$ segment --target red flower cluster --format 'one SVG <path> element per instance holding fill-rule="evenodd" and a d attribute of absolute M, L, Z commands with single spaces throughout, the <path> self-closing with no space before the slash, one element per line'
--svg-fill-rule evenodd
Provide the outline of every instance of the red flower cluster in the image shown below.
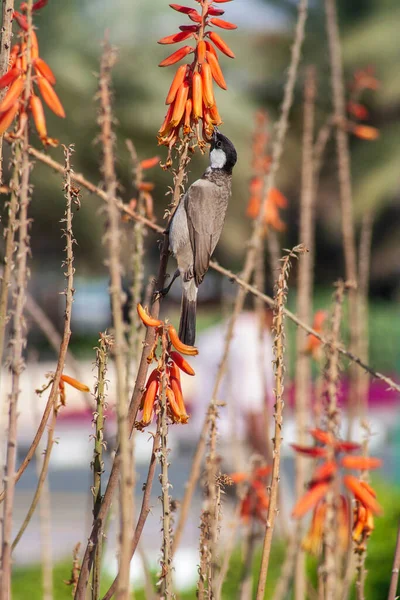
<path fill-rule="evenodd" d="M 263 523 L 266 523 L 268 507 L 269 507 L 269 497 L 266 492 L 267 482 L 267 478 L 270 474 L 272 469 L 270 466 L 256 467 L 251 474 L 241 472 L 237 472 L 230 475 L 233 482 L 237 484 L 242 483 L 247 483 L 247 490 L 241 502 L 240 511 L 240 515 L 245 525 L 252 519 L 256 519 Z"/>
<path fill-rule="evenodd" d="M 375 91 L 379 88 L 379 82 L 375 76 L 375 70 L 371 65 L 365 69 L 356 71 L 353 76 L 353 79 L 350 85 L 350 98 L 347 107 L 348 114 L 353 120 L 347 123 L 348 130 L 357 137 L 366 140 L 376 140 L 379 136 L 379 130 L 374 127 L 353 121 L 363 121 L 369 118 L 369 110 L 359 101 L 362 93 L 367 89 Z"/>
<path fill-rule="evenodd" d="M 149 363 L 156 359 L 156 350 L 159 339 L 162 335 L 166 335 L 168 339 L 167 359 L 158 361 L 158 365 L 149 375 L 141 401 L 140 408 L 142 412 L 142 419 L 135 424 L 138 429 L 142 429 L 151 423 L 158 406 L 157 401 L 162 388 L 161 381 L 164 374 L 166 378 L 166 394 L 168 414 L 172 423 L 179 423 L 186 424 L 189 418 L 185 407 L 181 385 L 180 370 L 194 377 L 195 372 L 181 354 L 196 356 L 199 352 L 195 347 L 184 344 L 180 341 L 175 328 L 171 325 L 167 325 L 161 320 L 152 318 L 139 303 L 137 309 L 140 318 L 145 325 L 156 329 L 156 340 L 148 359 Z M 176 351 L 172 350 L 173 346 Z"/>
<path fill-rule="evenodd" d="M 188 16 L 194 24 L 180 26 L 180 32 L 163 38 L 157 43 L 164 44 L 174 44 L 191 39 L 195 41 L 195 46 L 184 45 L 161 62 L 159 66 L 164 67 L 174 64 L 193 53 L 193 61 L 178 68 L 171 85 L 165 102 L 169 107 L 163 123 L 158 133 L 159 144 L 168 146 L 171 150 L 179 138 L 182 130 L 185 136 L 192 132 L 197 139 L 200 148 L 204 148 L 205 140 L 209 140 L 213 132 L 214 127 L 222 122 L 216 104 L 213 88 L 213 79 L 222 90 L 227 88 L 215 47 L 230 58 L 234 58 L 234 54 L 218 33 L 212 30 L 206 31 L 208 27 L 216 27 L 228 30 L 236 29 L 236 25 L 219 18 L 225 12 L 218 7 L 213 6 L 214 3 L 220 4 L 230 0 L 196 0 L 200 6 L 200 11 L 193 8 L 176 4 L 170 4 L 171 8 Z M 199 121 L 202 120 L 202 135 L 201 137 Z"/>
<path fill-rule="evenodd" d="M 330 433 L 320 429 L 314 429 L 309 432 L 320 445 L 311 447 L 292 444 L 296 452 L 311 458 L 324 459 L 323 463 L 316 468 L 309 484 L 309 489 L 297 502 L 292 512 L 292 518 L 300 518 L 313 508 L 313 517 L 310 530 L 303 543 L 305 549 L 315 553 L 319 551 L 321 544 L 326 512 L 326 498 L 334 480 L 340 473 L 341 468 L 364 471 L 379 468 L 382 463 L 378 458 L 347 454 L 361 448 L 360 444 L 352 442 L 339 440 Z M 371 521 L 373 514 L 381 514 L 382 510 L 376 499 L 376 495 L 372 487 L 352 475 L 343 475 L 342 480 L 343 485 L 357 501 L 354 523 L 353 537 L 358 540 L 372 530 Z M 349 536 L 349 525 L 347 501 L 344 495 L 340 495 L 335 501 L 339 531 L 339 539 L 342 547 L 346 547 Z"/>
<path fill-rule="evenodd" d="M 252 219 L 256 219 L 261 209 L 265 175 L 268 173 L 271 163 L 271 159 L 267 152 L 268 139 L 267 126 L 267 117 L 264 112 L 260 111 L 256 113 L 256 126 L 253 138 L 252 153 L 252 169 L 254 174 L 250 182 L 250 196 L 246 213 Z M 264 201 L 264 223 L 266 228 L 270 227 L 280 232 L 285 231 L 286 225 L 281 219 L 278 209 L 283 209 L 287 208 L 288 202 L 285 196 L 276 188 L 272 188 Z"/>
<path fill-rule="evenodd" d="M 29 114 L 32 114 L 38 135 L 44 145 L 56 146 L 58 142 L 52 138 L 48 137 L 42 100 L 35 93 L 35 85 L 44 101 L 57 116 L 64 118 L 65 114 L 63 107 L 53 87 L 56 82 L 55 76 L 49 66 L 39 55 L 39 49 L 37 37 L 35 31 L 29 30 L 26 16 L 20 12 L 14 11 L 14 17 L 20 28 L 19 36 L 21 40 L 19 44 L 15 44 L 11 49 L 9 66 L 8 70 L 0 79 L 0 89 L 9 88 L 3 100 L 0 104 L 0 134 L 4 134 L 12 124 L 15 118 L 19 112 L 19 129 L 12 137 L 20 137 L 25 129 Z M 30 89 L 26 91 L 26 78 L 30 62 L 34 72 L 32 76 Z M 33 6 L 32 10 L 36 11 L 42 8 L 48 3 L 44 0 L 38 0 Z M 26 10 L 26 4 L 22 3 L 21 10 Z M 30 55 L 28 58 L 28 44 L 30 48 Z"/>

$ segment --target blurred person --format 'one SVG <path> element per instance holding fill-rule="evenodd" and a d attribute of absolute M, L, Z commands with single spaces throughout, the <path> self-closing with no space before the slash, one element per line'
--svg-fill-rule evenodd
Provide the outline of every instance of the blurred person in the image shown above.
<path fill-rule="evenodd" d="M 265 309 L 262 315 L 262 324 L 256 312 L 245 311 L 240 314 L 235 323 L 226 369 L 217 396 L 218 403 L 224 403 L 224 407 L 219 405 L 218 432 L 221 453 L 225 463 L 224 467 L 228 470 L 238 467 L 255 452 L 269 459 L 270 455 L 268 448 L 270 437 L 268 430 L 268 419 L 273 403 L 273 355 L 271 330 L 272 320 L 272 311 Z M 229 319 L 221 323 L 211 327 L 199 335 L 197 345 L 199 352 L 194 365 L 197 375 L 193 379 L 194 388 L 192 392 L 192 415 L 190 423 L 196 434 L 201 430 L 209 403 L 212 398 L 216 377 L 223 355 Z"/>

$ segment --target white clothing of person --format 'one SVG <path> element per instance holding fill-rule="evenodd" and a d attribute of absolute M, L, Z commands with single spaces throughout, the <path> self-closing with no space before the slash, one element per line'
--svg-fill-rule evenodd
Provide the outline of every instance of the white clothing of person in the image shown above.
<path fill-rule="evenodd" d="M 246 422 L 249 415 L 263 416 L 264 407 L 270 408 L 273 404 L 273 357 L 271 333 L 264 327 L 261 341 L 259 320 L 254 312 L 243 312 L 238 318 L 235 325 L 226 370 L 217 395 L 217 401 L 226 403 L 226 406 L 219 407 L 218 433 L 221 441 L 244 441 L 246 434 Z M 192 364 L 197 374 L 193 377 L 192 404 L 192 416 L 189 423 L 197 434 L 201 429 L 209 403 L 212 397 L 217 371 L 222 359 L 228 322 L 227 321 L 209 328 L 197 336 L 196 342 L 199 352 Z"/>

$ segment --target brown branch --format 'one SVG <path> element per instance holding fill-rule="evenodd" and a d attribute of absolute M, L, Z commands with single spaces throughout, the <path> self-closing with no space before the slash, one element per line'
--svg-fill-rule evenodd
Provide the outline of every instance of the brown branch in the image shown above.
<path fill-rule="evenodd" d="M 350 350 L 358 355 L 359 335 L 359 319 L 357 281 L 357 260 L 354 228 L 350 157 L 347 132 L 343 124 L 346 118 L 346 107 L 341 50 L 337 13 L 336 0 L 325 0 L 326 24 L 331 70 L 331 83 L 333 98 L 334 118 L 336 126 L 336 145 L 338 165 L 338 173 L 342 223 L 342 230 L 345 264 L 346 280 L 354 286 L 349 291 L 349 312 Z M 351 428 L 351 424 L 359 403 L 358 373 L 351 364 L 350 371 L 350 390 L 349 394 L 350 402 L 349 407 L 350 417 L 349 434 Z"/>
<path fill-rule="evenodd" d="M 304 244 L 308 251 L 299 263 L 298 276 L 297 314 L 302 321 L 309 323 L 311 319 L 314 259 L 314 245 L 315 228 L 314 209 L 315 208 L 313 146 L 315 112 L 316 80 L 315 67 L 311 66 L 307 68 L 304 89 L 303 141 L 302 146 L 302 182 L 300 204 L 300 224 L 299 241 Z M 305 352 L 307 337 L 304 331 L 299 328 L 297 332 L 296 342 L 297 354 L 295 372 L 295 404 L 297 443 L 301 445 L 305 444 L 310 412 L 311 372 L 310 356 Z M 305 554 L 300 548 L 296 558 L 295 591 L 295 600 L 304 600 L 306 593 L 305 560 Z M 300 498 L 304 491 L 307 462 L 305 458 L 296 453 L 295 461 L 296 485 L 296 499 Z M 297 527 L 301 533 L 301 523 Z"/>
<path fill-rule="evenodd" d="M 122 300 L 121 247 L 120 214 L 115 199 L 117 184 L 114 153 L 115 135 L 113 131 L 112 96 L 111 91 L 111 72 L 116 60 L 116 50 L 110 46 L 106 39 L 104 46 L 100 67 L 99 88 L 100 112 L 98 121 L 101 128 L 102 160 L 102 171 L 106 195 L 106 215 L 107 219 L 106 232 L 104 239 L 107 249 L 107 264 L 109 269 L 111 306 L 114 332 L 114 357 L 116 368 L 117 417 L 120 473 L 119 501 L 120 509 L 120 536 L 119 566 L 120 576 L 116 596 L 117 600 L 124 600 L 129 593 L 130 547 L 130 539 L 133 517 L 131 508 L 133 491 L 132 487 L 130 446 L 129 433 L 127 420 L 128 402 L 125 374 L 125 365 L 124 356 L 126 347 L 125 328 L 123 319 Z"/>
<path fill-rule="evenodd" d="M 396 600 L 396 595 L 398 584 L 399 575 L 400 567 L 400 521 L 398 528 L 396 546 L 393 565 L 391 575 L 390 587 L 389 589 L 388 600 Z"/>
<path fill-rule="evenodd" d="M 28 257 L 30 253 L 30 244 L 28 210 L 30 199 L 30 166 L 28 150 L 29 141 L 27 124 L 22 134 L 22 139 L 19 143 L 21 155 L 21 186 L 19 192 L 19 214 L 18 245 L 16 261 L 15 289 L 13 307 L 13 338 L 11 342 L 10 364 L 11 378 L 11 390 L 9 402 L 9 413 L 6 466 L 4 480 L 5 501 L 2 528 L 2 547 L 0 581 L 0 600 L 7 600 L 11 593 L 11 541 L 16 477 L 15 472 L 17 452 L 17 427 L 18 405 L 20 390 L 20 376 L 25 367 L 23 353 L 26 343 L 26 324 L 24 320 L 24 311 L 28 273 Z M 25 84 L 25 91 L 29 94 L 31 82 L 31 73 L 32 65 L 31 56 L 32 0 L 28 0 L 27 7 L 28 38 L 27 49 L 27 72 Z"/>
<path fill-rule="evenodd" d="M 275 303 L 271 297 L 263 293 L 254 286 L 247 282 L 240 276 L 220 265 L 215 261 L 210 261 L 210 268 L 218 272 L 250 293 L 260 298 L 273 309 Z M 338 349 L 340 353 L 366 371 L 373 377 L 379 379 L 387 384 L 390 389 L 400 391 L 400 385 L 395 382 L 390 378 L 375 370 L 358 357 L 355 353 L 341 346 Z M 158 233 L 164 233 L 165 229 L 146 218 L 141 216 L 122 203 L 122 201 L 118 201 L 118 205 L 121 210 L 135 220 L 143 223 L 150 229 Z M 285 315 L 298 326 L 308 333 L 313 335 L 321 341 L 323 345 L 329 344 L 329 341 L 305 323 L 289 310 L 285 309 Z M 31 147 L 29 149 L 30 154 L 45 164 L 59 172 L 62 171 L 62 166 L 58 163 L 43 153 Z M 104 191 L 84 178 L 83 175 L 74 173 L 73 176 L 74 181 L 100 197 L 104 199 Z M 156 288 L 160 289 L 158 283 Z"/>
<path fill-rule="evenodd" d="M 285 346 L 284 313 L 283 309 L 287 298 L 287 282 L 290 270 L 291 260 L 308 251 L 301 245 L 296 247 L 283 258 L 276 287 L 274 317 L 274 321 L 275 387 L 274 391 L 276 403 L 274 416 L 275 424 L 275 430 L 273 442 L 273 458 L 271 482 L 270 501 L 268 509 L 267 519 L 256 599 L 263 600 L 267 578 L 272 539 L 276 514 L 278 510 L 278 495 L 280 472 L 280 451 L 282 439 L 283 408 L 284 372 L 284 354 Z"/>
<path fill-rule="evenodd" d="M 97 377 L 97 383 L 95 388 L 96 408 L 93 417 L 93 421 L 95 425 L 94 444 L 94 450 L 92 466 L 93 470 L 93 485 L 92 489 L 93 497 L 93 516 L 96 520 L 101 505 L 102 497 L 102 474 L 104 473 L 103 450 L 105 446 L 104 433 L 105 416 L 104 414 L 107 382 L 107 374 L 108 358 L 113 342 L 111 337 L 105 333 L 100 335 L 99 345 L 96 349 Z M 102 534 L 100 534 L 93 563 L 92 592 L 92 600 L 98 600 L 100 593 L 101 563 L 102 553 Z"/>
<path fill-rule="evenodd" d="M 97 520 L 94 521 L 82 563 L 80 575 L 75 595 L 75 600 L 84 600 L 89 575 L 93 558 L 93 552 L 97 544 L 99 531 L 108 513 L 118 480 L 119 472 L 119 460 L 114 460 L 109 479 Z M 147 359 L 155 340 L 154 328 L 148 328 L 146 334 L 134 389 L 128 411 L 128 430 L 132 431 L 136 417 L 145 383 L 148 367 Z M 179 150 L 179 158 L 178 169 L 175 175 L 174 184 L 173 202 L 176 206 L 181 196 L 181 191 L 185 178 L 188 161 L 188 142 L 185 140 Z M 160 256 L 160 261 L 157 279 L 155 283 L 155 289 L 160 290 L 164 288 L 169 251 L 168 235 L 164 235 Z M 140 517 L 144 523 L 135 529 L 138 534 L 137 540 L 135 532 L 133 555 L 140 537 L 148 511 L 142 511 Z M 151 311 L 152 316 L 157 317 L 159 313 L 161 299 L 159 295 L 154 295 Z"/>
<path fill-rule="evenodd" d="M 336 286 L 330 338 L 333 346 L 326 348 L 327 362 L 325 370 L 326 388 L 326 399 L 325 412 L 326 428 L 334 437 L 338 437 L 340 422 L 340 414 L 337 401 L 339 374 L 339 354 L 336 347 L 340 339 L 340 332 L 345 286 L 344 281 L 339 281 Z M 324 587 L 324 599 L 333 600 L 337 597 L 338 577 L 337 563 L 338 547 L 338 503 L 340 499 L 339 482 L 336 474 L 332 479 L 326 499 L 326 513 L 323 536 L 324 552 L 324 562 L 320 569 L 322 579 L 321 583 Z M 329 458 L 334 459 L 334 450 Z"/>
<path fill-rule="evenodd" d="M 161 383 L 161 388 L 159 412 L 157 422 L 157 427 L 160 438 L 160 449 L 159 458 L 161 465 L 161 472 L 160 476 L 161 488 L 162 518 L 162 548 L 161 571 L 160 583 L 162 592 L 161 594 L 165 600 L 171 600 L 173 597 L 172 574 L 171 522 L 171 505 L 169 491 L 170 486 L 168 472 L 169 463 L 168 460 L 168 431 L 166 390 L 167 386 L 166 371 L 167 344 L 168 342 L 165 330 L 162 337 L 162 357 L 163 371 Z"/>
<path fill-rule="evenodd" d="M 272 600 L 285 600 L 288 596 L 290 584 L 296 572 L 295 568 L 296 566 L 296 558 L 298 554 L 300 545 L 299 540 L 299 536 L 296 531 L 295 533 L 289 540 L 284 561 L 280 570 L 280 576 L 272 596 Z M 305 589 L 307 586 L 305 580 Z"/>

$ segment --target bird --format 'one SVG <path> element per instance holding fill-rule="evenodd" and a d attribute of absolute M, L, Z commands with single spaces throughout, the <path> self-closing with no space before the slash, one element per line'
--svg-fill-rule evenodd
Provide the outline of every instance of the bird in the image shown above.
<path fill-rule="evenodd" d="M 209 267 L 209 262 L 221 235 L 231 194 L 232 172 L 237 160 L 237 152 L 232 142 L 215 127 L 210 146 L 210 162 L 209 166 L 201 177 L 190 185 L 180 202 L 171 220 L 169 228 L 169 247 L 177 262 L 178 267 L 167 290 L 169 290 L 174 280 L 180 275 L 182 279 L 182 296 L 178 337 L 185 344 L 193 346 L 195 342 L 196 328 L 196 313 L 198 289 Z"/>

